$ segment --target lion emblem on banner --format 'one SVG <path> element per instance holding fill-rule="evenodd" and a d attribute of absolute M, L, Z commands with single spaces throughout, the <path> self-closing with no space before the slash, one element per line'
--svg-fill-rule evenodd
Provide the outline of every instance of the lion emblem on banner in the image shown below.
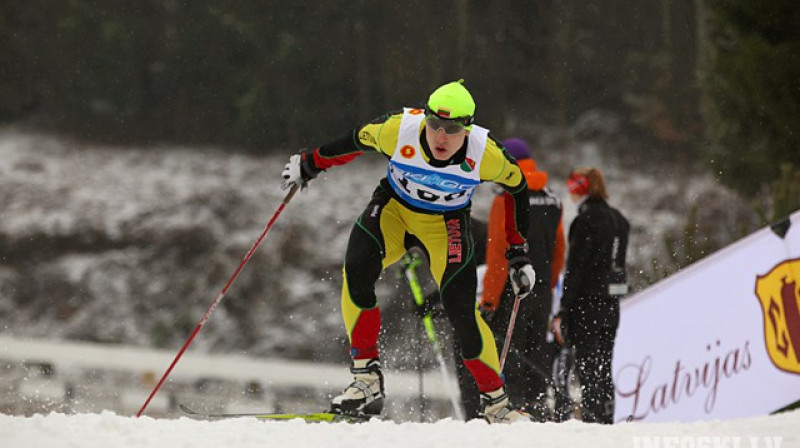
<path fill-rule="evenodd" d="M 800 373 L 800 258 L 783 262 L 774 267 L 770 272 L 762 276 L 758 276 L 756 284 L 756 293 L 760 301 L 764 317 L 765 341 L 768 354 L 774 365 L 781 370 L 793 373 Z"/>

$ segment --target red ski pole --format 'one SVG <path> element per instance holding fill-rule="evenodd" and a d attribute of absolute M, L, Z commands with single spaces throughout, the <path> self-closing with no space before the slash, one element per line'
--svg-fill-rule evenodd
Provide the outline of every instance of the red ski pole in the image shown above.
<path fill-rule="evenodd" d="M 500 372 L 503 373 L 504 366 L 510 346 L 511 339 L 514 329 L 515 323 L 517 316 L 519 308 L 520 302 L 524 296 L 516 295 L 507 331 L 505 338 L 503 347 L 500 359 Z"/>
<path fill-rule="evenodd" d="M 297 191 L 298 186 L 294 185 L 286 195 L 281 204 L 268 222 L 265 228 L 254 244 L 249 250 L 236 270 L 220 292 L 195 328 L 163 375 L 138 412 L 136 417 L 140 417 L 156 393 L 162 385 L 193 340 L 208 320 L 210 316 L 221 301 L 245 265 L 250 259 L 278 217 Z"/>

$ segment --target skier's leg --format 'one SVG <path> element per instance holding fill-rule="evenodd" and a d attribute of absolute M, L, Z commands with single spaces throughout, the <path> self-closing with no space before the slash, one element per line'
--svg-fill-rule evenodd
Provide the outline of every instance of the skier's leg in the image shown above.
<path fill-rule="evenodd" d="M 584 341 L 581 345 L 576 347 L 576 366 L 581 386 L 581 420 L 587 422 L 613 424 L 614 398 L 614 388 L 612 379 L 613 335 L 606 331 L 599 331 L 596 338 L 591 341 Z"/>
<path fill-rule="evenodd" d="M 584 300 L 579 308 L 570 314 L 575 317 L 570 323 L 570 340 L 574 335 L 576 370 L 580 381 L 582 394 L 581 403 L 582 412 L 581 417 L 583 421 L 609 424 L 613 423 L 614 407 L 614 389 L 612 373 L 612 364 L 614 344 L 619 321 L 619 305 L 617 300 L 606 297 L 591 297 L 590 300 Z"/>
<path fill-rule="evenodd" d="M 510 422 L 529 419 L 529 415 L 509 409 L 509 400 L 503 387 L 503 381 L 499 373 L 499 360 L 493 334 L 477 310 L 475 299 L 477 280 L 474 256 L 474 243 L 470 226 L 469 213 L 460 212 L 445 214 L 434 219 L 420 217 L 413 230 L 426 248 L 430 256 L 431 272 L 439 287 L 443 306 L 460 344 L 465 365 L 472 375 L 480 391 L 482 414 L 490 422 Z"/>
<path fill-rule="evenodd" d="M 462 352 L 458 341 L 458 337 L 453 337 L 453 353 L 456 355 L 455 360 L 455 369 L 461 395 L 461 400 L 465 413 L 466 420 L 470 420 L 480 418 L 480 411 L 479 392 L 475 381 L 470 372 L 466 367 L 462 359 L 457 355 Z"/>
<path fill-rule="evenodd" d="M 351 232 L 343 270 L 343 282 L 341 298 L 342 312 L 351 346 L 351 358 L 356 359 L 364 359 L 377 358 L 379 353 L 377 345 L 380 328 L 380 314 L 374 286 L 384 267 L 396 262 L 404 252 L 403 240 L 405 231 L 396 209 L 397 203 L 377 194 L 356 222 Z"/>
<path fill-rule="evenodd" d="M 343 270 L 342 313 L 350 342 L 352 363 L 351 370 L 355 378 L 354 382 L 332 401 L 332 411 L 348 413 L 357 412 L 376 414 L 381 413 L 384 395 L 383 378 L 380 369 L 378 343 L 381 321 L 374 286 L 384 267 L 398 260 L 403 252 L 403 236 L 405 232 L 396 210 L 396 203 L 377 193 L 372 201 L 356 222 L 351 233 Z"/>
<path fill-rule="evenodd" d="M 503 383 L 499 375 L 499 362 L 495 343 L 490 329 L 479 315 L 475 303 L 475 291 L 477 287 L 477 280 L 474 262 L 474 244 L 469 226 L 468 213 L 452 213 L 441 216 L 418 217 L 412 229 L 429 253 L 431 274 L 438 284 L 444 309 L 449 320 L 453 326 L 457 338 L 467 367 L 475 379 L 481 392 L 492 390 L 502 387 Z"/>
<path fill-rule="evenodd" d="M 574 409 L 574 403 L 569 393 L 570 373 L 573 369 L 574 359 L 572 346 L 562 347 L 552 344 L 550 348 L 554 351 L 552 368 L 553 376 L 554 406 L 553 413 L 553 420 L 556 422 L 563 422 L 569 420 L 572 416 Z"/>

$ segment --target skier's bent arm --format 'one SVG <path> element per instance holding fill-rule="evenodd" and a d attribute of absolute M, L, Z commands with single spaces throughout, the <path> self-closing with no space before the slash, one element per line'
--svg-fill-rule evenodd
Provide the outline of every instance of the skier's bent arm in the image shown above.
<path fill-rule="evenodd" d="M 402 115 L 388 114 L 378 118 L 367 124 L 354 129 L 341 138 L 318 147 L 312 152 L 311 160 L 317 172 L 326 170 L 333 166 L 343 165 L 350 162 L 365 152 L 374 151 L 391 157 L 395 149 L 397 138 L 397 131 Z"/>
<path fill-rule="evenodd" d="M 304 151 L 292 156 L 286 165 L 282 174 L 283 179 L 282 188 L 287 189 L 294 185 L 304 188 L 323 171 L 332 167 L 346 164 L 368 151 L 375 151 L 391 157 L 397 138 L 396 132 L 388 132 L 383 128 L 399 127 L 398 115 L 387 114 L 363 126 L 357 128 L 338 139 L 320 146 L 311 151 Z"/>

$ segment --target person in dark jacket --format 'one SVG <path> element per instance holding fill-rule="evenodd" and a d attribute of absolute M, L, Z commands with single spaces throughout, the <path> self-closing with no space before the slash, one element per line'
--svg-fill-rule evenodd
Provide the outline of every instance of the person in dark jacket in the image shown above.
<path fill-rule="evenodd" d="M 576 372 L 581 386 L 581 417 L 582 421 L 613 424 L 614 406 L 614 388 L 611 368 L 615 338 L 620 319 L 619 298 L 628 292 L 625 265 L 630 225 L 621 213 L 607 203 L 608 196 L 602 172 L 596 168 L 582 168 L 572 172 L 566 181 L 572 200 L 579 203 L 578 214 L 570 225 L 568 236 L 568 251 L 563 291 L 559 312 L 554 320 L 553 328 L 558 344 L 570 344 L 574 348 Z"/>
<path fill-rule="evenodd" d="M 539 275 L 530 296 L 521 301 L 512 336 L 509 351 L 503 372 L 515 405 L 526 410 L 538 421 L 545 421 L 550 419 L 546 398 L 550 382 L 555 349 L 547 340 L 547 328 L 552 309 L 552 291 L 564 266 L 565 246 L 562 218 L 562 201 L 547 187 L 548 173 L 538 170 L 526 141 L 518 138 L 503 140 L 503 147 L 517 162 L 526 178 L 528 186 L 529 218 L 526 236 L 530 249 L 532 266 Z M 487 264 L 480 304 L 481 311 L 488 315 L 493 315 L 489 323 L 500 347 L 504 344 L 515 299 L 515 295 L 508 278 L 508 263 L 504 254 L 507 246 L 503 238 L 506 210 L 502 195 L 497 195 L 492 205 L 488 222 Z"/>

